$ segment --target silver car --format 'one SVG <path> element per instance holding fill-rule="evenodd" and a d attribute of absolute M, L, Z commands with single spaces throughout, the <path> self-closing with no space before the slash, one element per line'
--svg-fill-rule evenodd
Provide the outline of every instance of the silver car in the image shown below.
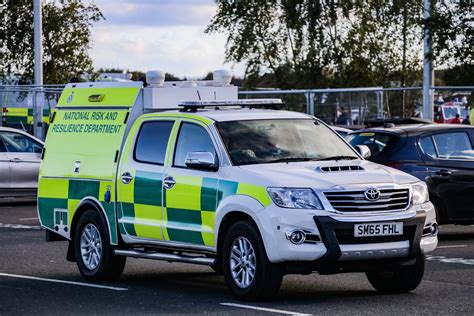
<path fill-rule="evenodd" d="M 44 145 L 42 141 L 20 130 L 4 127 L 0 127 L 0 198 L 36 196 L 39 167 L 41 159 L 41 153 Z"/>

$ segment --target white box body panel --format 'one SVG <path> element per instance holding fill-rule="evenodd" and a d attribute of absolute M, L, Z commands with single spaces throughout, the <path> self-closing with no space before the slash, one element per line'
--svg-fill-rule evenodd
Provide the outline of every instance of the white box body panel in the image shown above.
<path fill-rule="evenodd" d="M 238 99 L 238 88 L 235 86 L 198 86 L 194 87 L 167 86 L 163 87 L 150 87 L 144 88 L 144 109 L 176 109 L 181 102 L 188 101 L 229 101 Z"/>

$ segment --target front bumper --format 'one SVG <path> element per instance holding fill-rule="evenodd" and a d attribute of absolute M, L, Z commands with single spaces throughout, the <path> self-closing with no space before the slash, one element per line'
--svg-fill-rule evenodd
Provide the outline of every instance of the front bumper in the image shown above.
<path fill-rule="evenodd" d="M 403 222 L 404 230 L 403 235 L 397 236 L 365 237 L 359 238 L 353 237 L 354 222 L 341 222 L 329 217 L 313 217 L 316 223 L 327 251 L 318 261 L 319 264 L 330 264 L 341 261 L 380 259 L 399 257 L 408 257 L 412 258 L 422 253 L 420 244 L 426 216 L 422 213 L 418 213 L 413 217 L 396 221 Z"/>
<path fill-rule="evenodd" d="M 355 218 L 351 217 L 332 216 L 325 211 L 293 210 L 283 209 L 272 206 L 258 214 L 258 220 L 268 257 L 271 262 L 292 262 L 299 261 L 312 262 L 316 265 L 326 266 L 342 262 L 389 259 L 394 258 L 403 258 L 408 259 L 413 258 L 420 254 L 432 251 L 437 247 L 437 235 L 422 235 L 427 226 L 435 222 L 435 212 L 432 204 L 428 202 L 411 208 L 401 215 L 391 216 L 387 214 L 383 215 L 362 217 Z M 354 223 L 383 222 L 395 222 L 403 222 L 404 234 L 399 236 L 367 237 L 353 237 Z M 286 233 L 296 229 L 301 230 L 314 237 L 310 241 L 297 245 L 291 243 L 286 237 Z"/>

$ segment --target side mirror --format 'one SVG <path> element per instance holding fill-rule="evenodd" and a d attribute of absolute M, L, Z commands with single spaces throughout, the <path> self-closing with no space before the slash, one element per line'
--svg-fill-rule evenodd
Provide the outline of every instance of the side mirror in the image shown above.
<path fill-rule="evenodd" d="M 356 145 L 355 150 L 365 159 L 369 159 L 371 156 L 371 151 L 369 147 L 365 145 Z"/>
<path fill-rule="evenodd" d="M 209 152 L 201 152 L 195 151 L 197 152 L 189 152 L 186 157 L 185 162 L 186 166 L 190 168 L 195 169 L 213 171 L 218 171 L 218 164 L 216 159 L 213 153 Z"/>

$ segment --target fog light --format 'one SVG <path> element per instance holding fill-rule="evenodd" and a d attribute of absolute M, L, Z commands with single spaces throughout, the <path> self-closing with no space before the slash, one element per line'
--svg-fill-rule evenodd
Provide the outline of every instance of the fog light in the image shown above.
<path fill-rule="evenodd" d="M 433 235 L 437 235 L 438 233 L 438 224 L 434 223 L 430 226 L 430 234 Z"/>
<path fill-rule="evenodd" d="M 296 245 L 299 245 L 303 243 L 306 239 L 306 234 L 304 231 L 300 230 L 292 230 L 294 231 L 286 232 L 286 238 L 292 243 Z"/>

